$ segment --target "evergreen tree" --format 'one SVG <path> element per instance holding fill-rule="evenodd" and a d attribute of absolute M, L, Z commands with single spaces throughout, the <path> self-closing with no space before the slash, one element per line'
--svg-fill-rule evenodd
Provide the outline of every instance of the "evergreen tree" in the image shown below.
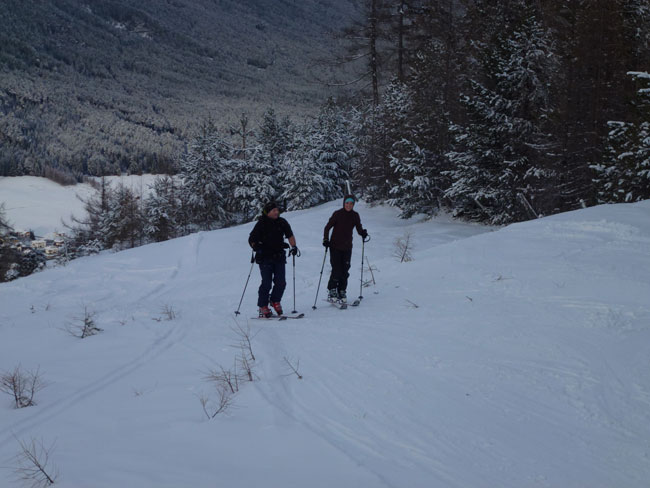
<path fill-rule="evenodd" d="M 321 169 L 324 179 L 329 182 L 322 198 L 327 201 L 342 197 L 346 182 L 349 178 L 353 155 L 353 142 L 350 134 L 349 125 L 342 111 L 333 100 L 329 99 L 321 109 L 315 124 L 310 131 L 308 143 L 309 147 L 309 156 Z"/>
<path fill-rule="evenodd" d="M 72 223 L 68 226 L 73 237 L 72 242 L 73 247 L 77 249 L 77 253 L 82 256 L 93 252 L 97 252 L 105 248 L 107 232 L 105 224 L 108 218 L 108 214 L 111 203 L 113 192 L 109 183 L 102 176 L 99 189 L 87 199 L 83 200 L 85 216 L 83 218 L 72 216 Z"/>
<path fill-rule="evenodd" d="M 309 135 L 306 129 L 296 134 L 294 149 L 285 154 L 284 163 L 285 178 L 281 198 L 286 204 L 287 210 L 294 210 L 305 209 L 326 201 L 327 197 L 335 192 L 333 174 L 321 165 L 318 160 L 314 158 L 315 153 L 309 145 Z"/>
<path fill-rule="evenodd" d="M 264 113 L 262 117 L 262 123 L 259 130 L 258 143 L 269 156 L 269 162 L 273 167 L 277 167 L 281 161 L 283 156 L 289 148 L 292 135 L 290 124 L 286 118 L 284 121 L 279 121 L 273 108 L 269 108 Z"/>
<path fill-rule="evenodd" d="M 147 199 L 145 205 L 145 212 L 146 218 L 145 233 L 148 239 L 158 242 L 163 241 L 179 236 L 181 232 L 181 216 L 182 204 L 180 197 L 182 189 L 175 181 L 173 177 L 165 176 L 155 179 L 151 189 L 151 193 Z"/>
<path fill-rule="evenodd" d="M 633 121 L 609 121 L 608 125 L 610 129 L 605 157 L 603 163 L 592 166 L 596 173 L 595 183 L 598 187 L 599 203 L 611 203 L 639 201 L 650 198 L 650 75 L 646 72 L 633 72 L 629 74 L 642 86 L 638 90 L 638 99 L 633 108 Z"/>
<path fill-rule="evenodd" d="M 276 181 L 274 167 L 270 162 L 274 160 L 264 146 L 258 146 L 253 153 L 251 157 L 246 160 L 237 160 L 236 175 L 237 182 L 234 194 L 236 203 L 235 208 L 242 213 L 242 218 L 244 222 L 248 222 L 257 215 L 265 204 L 275 199 L 276 195 Z"/>
<path fill-rule="evenodd" d="M 436 179 L 433 173 L 434 164 L 430 161 L 431 157 L 427 152 L 411 141 L 404 139 L 394 144 L 390 164 L 397 181 L 390 190 L 390 198 L 386 201 L 390 205 L 399 207 L 401 211 L 400 217 L 409 218 L 415 214 L 421 213 L 429 215 L 435 214 L 439 206 L 438 198 L 439 194 L 436 187 Z"/>
<path fill-rule="evenodd" d="M 190 223 L 201 229 L 211 229 L 226 222 L 229 216 L 226 210 L 229 203 L 229 198 L 232 194 L 231 187 L 233 180 L 231 168 L 231 151 L 229 147 L 220 136 L 216 127 L 211 120 L 202 125 L 199 135 L 193 140 L 188 152 L 182 161 L 180 174 L 183 181 L 183 199 L 187 204 L 187 209 Z"/>
<path fill-rule="evenodd" d="M 535 217 L 534 206 L 538 190 L 546 185 L 535 180 L 550 180 L 554 177 L 546 158 L 552 142 L 546 130 L 546 123 L 552 108 L 549 92 L 549 82 L 553 73 L 552 56 L 554 48 L 548 31 L 541 25 L 531 7 L 520 5 L 521 21 L 510 24 L 510 32 L 498 35 L 495 43 L 487 43 L 479 52 L 485 79 L 476 77 L 470 80 L 471 92 L 462 98 L 469 122 L 452 126 L 455 137 L 455 149 L 448 154 L 452 168 L 447 172 L 452 184 L 445 193 L 453 202 L 455 214 L 470 219 L 499 224 Z M 497 7 L 494 13 L 499 18 L 510 18 Z"/>
<path fill-rule="evenodd" d="M 369 201 L 382 201 L 388 198 L 392 185 L 396 182 L 391 166 L 391 152 L 394 144 L 405 138 L 411 137 L 412 128 L 410 124 L 412 107 L 412 95 L 406 86 L 395 79 L 386 88 L 382 102 L 376 107 L 368 106 L 360 112 L 354 123 L 359 162 L 356 166 L 354 176 L 365 198 Z"/>
<path fill-rule="evenodd" d="M 6 216 L 5 203 L 3 202 L 1 203 L 0 204 L 0 235 L 6 234 L 12 230 L 8 220 Z"/>
<path fill-rule="evenodd" d="M 115 190 L 111 192 L 111 198 L 109 199 L 108 210 L 103 216 L 101 230 L 105 247 L 108 248 L 132 248 L 142 244 L 144 235 L 143 230 L 144 225 L 144 220 L 139 198 L 130 188 L 125 185 L 120 183 Z"/>

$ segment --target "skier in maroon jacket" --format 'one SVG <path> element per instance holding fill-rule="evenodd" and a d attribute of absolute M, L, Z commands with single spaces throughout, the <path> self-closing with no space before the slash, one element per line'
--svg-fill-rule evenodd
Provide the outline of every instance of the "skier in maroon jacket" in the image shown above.
<path fill-rule="evenodd" d="M 345 195 L 343 208 L 334 212 L 330 218 L 324 229 L 323 245 L 330 250 L 331 275 L 328 284 L 328 300 L 338 300 L 344 304 L 347 300 L 346 292 L 353 244 L 353 229 L 355 228 L 362 239 L 367 240 L 368 232 L 362 227 L 359 214 L 353 210 L 356 199 L 353 195 Z M 330 239 L 329 234 L 330 229 L 333 229 Z"/>

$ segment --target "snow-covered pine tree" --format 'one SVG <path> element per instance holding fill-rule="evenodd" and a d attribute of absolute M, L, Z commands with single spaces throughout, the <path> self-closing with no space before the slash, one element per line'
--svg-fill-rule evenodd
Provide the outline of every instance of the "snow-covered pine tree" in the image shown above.
<path fill-rule="evenodd" d="M 0 235 L 6 234 L 7 233 L 11 231 L 11 227 L 8 220 L 6 216 L 5 203 L 1 201 L 0 206 Z"/>
<path fill-rule="evenodd" d="M 181 214 L 182 204 L 180 199 L 181 191 L 180 185 L 172 176 L 162 176 L 155 179 L 151 188 L 152 190 L 145 203 L 145 210 L 146 222 L 144 231 L 148 239 L 158 242 L 163 241 L 179 236 L 181 232 Z"/>
<path fill-rule="evenodd" d="M 353 121 L 352 126 L 354 130 L 358 154 L 358 163 L 353 176 L 367 201 L 382 201 L 389 197 L 389 193 L 394 183 L 393 173 L 390 164 L 390 156 L 393 145 L 404 138 L 410 136 L 410 128 L 409 124 L 412 106 L 411 94 L 406 86 L 397 80 L 393 80 L 386 88 L 382 102 L 376 106 L 367 106 L 359 111 Z"/>
<path fill-rule="evenodd" d="M 190 224 L 200 229 L 214 229 L 228 220 L 227 208 L 229 195 L 232 195 L 231 186 L 234 180 L 231 168 L 231 149 L 221 137 L 215 124 L 210 120 L 202 125 L 199 133 L 192 142 L 188 152 L 181 162 L 181 168 L 180 175 L 183 181 L 183 199 L 187 204 L 187 211 Z"/>
<path fill-rule="evenodd" d="M 391 144 L 388 156 L 390 174 L 385 178 L 389 183 L 388 204 L 399 207 L 402 211 L 401 216 L 407 218 L 416 213 L 434 214 L 439 206 L 442 157 L 420 145 L 417 141 L 430 142 L 431 134 L 436 132 L 415 111 L 413 91 L 409 87 L 394 80 L 387 89 L 381 106 L 384 138 Z"/>
<path fill-rule="evenodd" d="M 630 72 L 629 74 L 639 83 L 640 87 L 637 92 L 637 98 L 632 111 L 633 121 L 609 121 L 608 125 L 610 129 L 605 157 L 602 163 L 591 167 L 596 171 L 595 183 L 598 187 L 598 197 L 600 203 L 634 202 L 650 198 L 650 74 L 646 72 Z"/>
<path fill-rule="evenodd" d="M 436 186 L 436 179 L 433 171 L 436 165 L 431 162 L 432 156 L 413 142 L 406 139 L 402 139 L 393 145 L 390 164 L 396 179 L 390 191 L 390 197 L 386 203 L 401 209 L 400 217 L 407 218 L 419 213 L 426 214 L 430 216 L 435 214 L 439 207 L 438 197 L 439 193 Z"/>
<path fill-rule="evenodd" d="M 274 167 L 280 164 L 283 156 L 289 148 L 292 137 L 290 123 L 287 123 L 288 119 L 284 121 L 279 121 L 273 108 L 271 107 L 264 112 L 259 130 L 257 140 L 263 151 L 267 153 L 270 158 L 268 162 Z"/>
<path fill-rule="evenodd" d="M 101 230 L 105 248 L 132 248 L 142 244 L 144 234 L 143 229 L 144 225 L 144 217 L 139 197 L 128 187 L 121 183 L 111 192 L 108 204 L 108 211 L 104 213 L 101 223 Z"/>
<path fill-rule="evenodd" d="M 314 157 L 313 148 L 310 147 L 310 136 L 308 128 L 304 128 L 295 134 L 293 149 L 286 153 L 283 162 L 284 170 L 283 191 L 280 197 L 285 204 L 287 210 L 305 209 L 326 201 L 327 195 L 334 193 L 334 182 L 331 177 Z"/>
<path fill-rule="evenodd" d="M 451 125 L 455 140 L 454 149 L 448 153 L 451 169 L 446 173 L 451 179 L 451 185 L 444 194 L 453 201 L 454 214 L 468 219 L 500 224 L 532 218 L 537 215 L 534 209 L 536 196 L 546 190 L 554 175 L 547 160 L 547 154 L 552 142 L 545 128 L 552 106 L 549 91 L 549 81 L 554 72 L 553 57 L 554 45 L 548 30 L 541 24 L 533 7 L 518 1 L 519 16 L 512 24 L 504 23 L 502 19 L 511 18 L 514 6 L 510 4 L 507 17 L 499 4 L 491 10 L 497 17 L 489 21 L 503 25 L 503 30 L 496 39 L 482 44 L 478 54 L 483 70 L 483 77 L 476 76 L 470 80 L 471 90 L 462 99 L 468 123 Z"/>
<path fill-rule="evenodd" d="M 90 253 L 97 252 L 105 248 L 105 244 L 107 231 L 104 225 L 105 224 L 113 196 L 113 190 L 103 176 L 100 181 L 99 189 L 87 199 L 82 199 L 84 206 L 84 212 L 85 216 L 82 218 L 74 216 L 71 217 L 72 222 L 68 225 L 72 236 L 72 245 L 76 250 L 76 254 L 83 256 Z"/>
<path fill-rule="evenodd" d="M 327 201 L 343 197 L 345 186 L 345 181 L 349 179 L 354 151 L 348 123 L 342 110 L 336 104 L 331 97 L 321 108 L 317 119 L 309 134 L 309 155 L 316 164 L 321 167 L 322 175 L 328 183 L 322 200 Z"/>
<path fill-rule="evenodd" d="M 257 146 L 247 160 L 237 160 L 237 165 L 234 172 L 237 183 L 234 190 L 235 202 L 235 207 L 241 214 L 242 222 L 248 222 L 258 214 L 266 203 L 275 199 L 276 195 L 276 181 L 274 167 L 271 163 L 273 159 L 267 150 L 265 146 Z"/>

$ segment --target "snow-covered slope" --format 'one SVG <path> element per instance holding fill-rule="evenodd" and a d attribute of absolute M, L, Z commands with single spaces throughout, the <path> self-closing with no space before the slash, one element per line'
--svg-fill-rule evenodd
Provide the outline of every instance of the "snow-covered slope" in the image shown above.
<path fill-rule="evenodd" d="M 0 177 L 0 203 L 4 203 L 8 221 L 18 230 L 31 230 L 38 236 L 45 236 L 53 232 L 66 232 L 63 221 L 70 225 L 72 215 L 78 218 L 83 218 L 85 214 L 83 201 L 91 196 L 94 191 L 90 185 L 84 183 L 70 186 L 63 186 L 46 178 L 29 176 L 19 177 Z M 149 174 L 139 175 L 107 176 L 106 181 L 114 187 L 121 184 L 131 188 L 137 195 L 149 193 L 150 187 L 157 176 Z"/>
<path fill-rule="evenodd" d="M 333 487 L 645 487 L 650 477 L 650 232 L 650 201 L 632 205 L 602 206 L 512 226 L 496 231 L 441 219 L 430 222 L 400 221 L 393 209 L 360 207 L 359 211 L 373 239 L 365 247 L 378 284 L 364 289 L 362 306 L 341 311 L 320 300 L 312 311 L 324 251 L 320 244 L 323 224 L 339 202 L 287 215 L 303 254 L 296 262 L 297 306 L 307 317 L 283 322 L 252 320 L 259 277 L 255 268 L 238 320 L 234 316 L 250 266 L 246 239 L 251 225 L 198 234 L 125 252 L 95 256 L 0 286 L 0 370 L 39 368 L 49 385 L 37 395 L 38 406 L 14 410 L 9 396 L 0 397 L 0 465 L 9 465 L 18 448 L 16 438 L 57 442 L 50 459 L 61 471 L 59 487 L 131 487 Z M 232 408 L 208 421 L 198 398 L 217 395 L 203 376 L 220 365 L 230 368 L 238 354 L 235 324 L 252 329 L 256 382 L 242 384 Z M 93 312 L 102 333 L 81 341 L 61 330 L 82 316 L 84 308 Z M 392 255 L 395 239 L 412 230 L 414 261 L 400 264 Z M 349 293 L 358 294 L 360 243 L 357 236 Z M 292 309 L 291 265 L 284 307 Z M 302 380 L 291 374 L 284 358 L 299 366 Z M 0 470 L 0 486 L 8 485 L 12 472 Z M 174 320 L 163 319 L 164 306 L 177 312 Z"/>
<path fill-rule="evenodd" d="M 46 178 L 27 176 L 20 177 L 0 177 L 0 203 L 4 203 L 8 220 L 18 230 L 32 230 L 37 236 L 43 236 L 55 231 L 66 231 L 61 219 L 65 219 L 69 224 L 72 213 L 81 218 L 84 214 L 83 203 L 79 197 L 86 198 L 94 191 L 90 185 L 83 184 L 68 186 L 62 186 Z"/>

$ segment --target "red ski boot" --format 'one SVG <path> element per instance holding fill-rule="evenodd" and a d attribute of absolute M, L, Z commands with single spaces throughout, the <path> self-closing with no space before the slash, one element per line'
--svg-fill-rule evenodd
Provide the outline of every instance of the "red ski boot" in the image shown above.
<path fill-rule="evenodd" d="M 268 306 L 264 306 L 259 308 L 259 317 L 262 318 L 271 318 L 272 316 L 272 312 Z"/>
<path fill-rule="evenodd" d="M 283 314 L 283 310 L 280 302 L 271 302 L 271 305 L 276 312 L 278 316 L 282 316 Z"/>

